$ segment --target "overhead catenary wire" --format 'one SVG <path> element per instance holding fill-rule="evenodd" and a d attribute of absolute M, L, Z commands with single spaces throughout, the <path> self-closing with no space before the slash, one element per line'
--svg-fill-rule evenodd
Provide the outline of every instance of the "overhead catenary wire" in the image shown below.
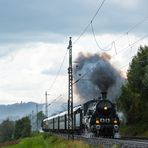
<path fill-rule="evenodd" d="M 99 12 L 101 8 L 106 0 L 103 0 L 100 6 L 96 12 L 91 20 L 90 24 L 91 23 L 92 23 Z"/>
<path fill-rule="evenodd" d="M 111 45 L 109 49 L 104 49 L 101 47 L 100 46 L 96 38 L 95 32 L 94 29 L 92 22 L 91 24 L 91 28 L 94 39 L 95 42 L 99 49 L 104 51 L 108 51 L 112 49 L 113 45 L 113 42 Z"/>
<path fill-rule="evenodd" d="M 121 49 L 120 50 L 118 53 L 119 54 L 123 52 L 127 49 L 131 47 L 131 48 L 136 44 L 142 40 L 148 37 L 148 34 L 146 34 L 146 35 L 137 40 L 126 47 L 125 47 Z M 112 58 L 116 56 L 117 55 L 113 55 Z"/>
<path fill-rule="evenodd" d="M 148 34 L 146 34 L 146 35 L 142 37 L 136 41 L 131 44 L 129 44 L 131 45 L 125 48 L 121 49 L 121 51 L 124 49 L 126 49 L 133 46 L 139 42 L 140 41 L 148 37 Z M 77 80 L 73 83 L 73 85 L 77 83 L 78 82 L 88 74 L 91 70 L 90 68 L 86 73 L 85 73 Z M 125 65 L 120 68 L 121 69 L 127 66 L 128 64 Z M 97 61 L 96 66 L 98 63 Z"/>
<path fill-rule="evenodd" d="M 101 3 L 101 4 L 94 15 L 93 16 L 91 20 L 90 21 L 83 30 L 78 37 L 73 43 L 74 44 L 76 44 L 76 41 L 77 43 L 84 34 L 90 26 L 91 24 L 94 20 L 99 12 L 103 5 L 106 0 L 103 0 Z"/>
<path fill-rule="evenodd" d="M 55 77 L 48 90 L 49 92 L 51 90 L 55 83 L 61 71 L 63 65 L 65 61 L 68 50 L 68 48 L 65 53 L 62 61 L 59 69 Z"/>
<path fill-rule="evenodd" d="M 114 45 L 115 53 L 118 54 L 116 47 L 116 42 L 120 39 L 126 35 L 127 35 L 128 39 L 129 41 L 129 37 L 128 37 L 129 33 L 144 22 L 148 19 L 148 16 L 147 16 L 142 19 L 142 20 L 135 24 L 131 27 L 124 33 L 118 37 L 118 38 L 107 45 L 108 46 L 102 47 L 100 46 L 96 38 L 95 32 L 92 22 L 91 23 L 92 35 L 93 33 L 94 40 L 99 49 L 103 51 L 107 51 L 111 50 Z"/>
<path fill-rule="evenodd" d="M 140 25 L 148 19 L 148 16 L 145 17 L 140 21 L 129 29 L 126 33 L 129 33 L 130 32 Z"/>
<path fill-rule="evenodd" d="M 145 17 L 140 21 L 136 24 L 129 28 L 128 30 L 115 40 L 113 41 L 103 48 L 98 44 L 95 33 L 94 29 L 92 24 L 95 18 L 99 12 L 101 8 L 105 2 L 107 0 L 103 0 L 101 4 L 94 15 L 91 20 L 86 26 L 79 36 L 78 37 L 73 43 L 73 44 L 77 44 L 75 43 L 79 41 L 79 40 L 84 34 L 91 25 L 92 32 L 94 37 L 94 39 L 96 43 L 96 44 L 100 50 L 107 51 L 111 50 L 112 48 L 113 47 L 114 47 L 115 53 L 118 54 L 116 47 L 116 42 L 121 38 L 133 30 L 144 22 L 148 19 L 148 16 Z"/>
<path fill-rule="evenodd" d="M 53 100 L 48 104 L 48 106 L 60 99 L 62 96 L 61 94 Z"/>
<path fill-rule="evenodd" d="M 148 19 L 148 16 L 143 19 L 129 29 L 118 38 L 117 39 L 113 41 L 104 48 L 100 47 L 97 41 L 94 29 L 92 24 L 96 17 L 102 7 L 106 0 L 103 0 L 101 3 L 101 4 L 94 15 L 91 20 L 86 26 L 78 37 L 73 43 L 74 44 L 76 44 L 85 33 L 90 26 L 91 26 L 92 31 L 94 38 L 95 41 L 100 50 L 106 51 L 111 50 L 114 45 L 116 55 L 120 53 L 121 52 L 117 52 L 116 46 L 116 42 L 121 38 L 133 30 L 140 25 L 145 21 Z M 57 74 L 50 87 L 49 89 L 50 91 L 56 81 L 57 78 L 60 72 L 63 65 L 65 59 L 63 59 L 63 61 L 58 72 L 57 73 Z M 125 49 L 132 46 L 144 38 L 142 37 L 141 39 L 135 42 L 128 46 L 129 47 L 123 48 Z M 76 80 L 78 81 L 73 83 L 73 84 L 77 83 L 81 78 L 78 80 Z M 85 73 L 83 77 L 82 75 L 82 78 L 86 75 Z M 109 48 L 106 50 L 105 49 L 105 48 Z M 66 53 L 67 55 L 67 52 Z"/>
<path fill-rule="evenodd" d="M 90 22 L 85 28 L 80 35 L 74 42 L 74 44 L 80 39 L 87 30 L 91 24 L 91 27 L 94 39 L 96 43 L 96 44 L 100 50 L 107 51 L 108 51 L 114 47 L 115 51 L 115 53 L 116 55 L 122 52 L 124 51 L 122 50 L 124 50 L 130 47 L 132 48 L 135 44 L 147 37 L 148 37 L 148 35 L 146 35 L 139 39 L 133 43 L 129 43 L 129 46 L 126 47 L 120 50 L 121 52 L 117 52 L 116 46 L 116 42 L 121 38 L 126 35 L 127 35 L 133 30 L 144 22 L 148 19 L 148 16 L 147 16 L 136 24 L 129 28 L 128 30 L 115 40 L 113 41 L 104 48 L 100 47 L 100 46 L 97 41 L 95 33 L 93 26 L 93 21 L 97 15 L 99 11 L 103 5 L 105 1 L 106 0 L 103 0 L 100 6 L 93 17 Z M 84 75 L 73 83 L 73 85 L 80 81 L 81 79 L 87 75 L 90 71 L 87 71 Z M 108 48 L 108 50 L 105 50 L 105 48 Z M 126 66 L 124 65 L 121 69 Z M 127 64 L 126 65 L 127 67 Z"/>
<path fill-rule="evenodd" d="M 81 79 L 87 75 L 90 71 L 88 71 L 83 75 L 81 76 L 83 77 L 81 77 L 74 82 L 73 85 L 80 81 Z"/>
<path fill-rule="evenodd" d="M 86 24 L 86 26 L 79 36 L 73 43 L 73 44 L 77 44 L 76 43 L 83 35 L 87 30 L 92 22 L 93 22 L 95 18 L 99 12 L 101 8 L 106 0 L 103 0 L 101 4 L 92 18 L 90 22 L 90 24 L 89 22 L 87 26 Z M 67 54 L 68 50 L 67 50 L 63 60 L 60 67 L 59 71 L 58 71 L 56 76 L 55 77 L 55 78 L 52 83 L 48 90 L 52 90 L 51 89 L 55 83 L 60 72 L 62 67 L 65 60 L 65 58 Z"/>
<path fill-rule="evenodd" d="M 104 47 L 107 48 L 114 42 L 115 45 L 116 43 L 116 42 L 128 34 L 133 30 L 139 26 L 143 23 L 148 19 L 148 16 L 145 17 L 137 23 L 135 24 L 131 27 L 125 32 L 123 33 L 117 38 L 106 46 Z"/>

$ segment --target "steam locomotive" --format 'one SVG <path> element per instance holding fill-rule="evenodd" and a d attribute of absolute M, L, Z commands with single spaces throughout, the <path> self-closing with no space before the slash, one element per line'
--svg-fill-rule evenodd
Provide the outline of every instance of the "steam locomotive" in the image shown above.
<path fill-rule="evenodd" d="M 106 92 L 103 92 L 102 95 L 101 99 L 97 99 L 91 100 L 82 105 L 77 106 L 73 108 L 73 132 L 77 134 L 82 134 L 87 132 L 88 133 L 92 133 L 92 135 L 99 137 L 99 136 L 104 137 L 111 137 L 113 138 L 115 134 L 119 132 L 120 123 L 119 118 L 116 111 L 115 106 L 112 102 L 106 99 Z M 47 118 L 46 117 L 43 121 L 42 126 L 43 131 L 44 131 L 67 133 L 68 127 L 68 115 L 67 111 L 55 115 Z"/>

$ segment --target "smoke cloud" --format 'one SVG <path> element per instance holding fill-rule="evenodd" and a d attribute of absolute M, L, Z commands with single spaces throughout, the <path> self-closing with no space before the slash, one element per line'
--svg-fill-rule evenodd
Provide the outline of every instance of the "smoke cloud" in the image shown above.
<path fill-rule="evenodd" d="M 94 54 L 86 53 L 88 54 L 79 53 L 79 55 L 77 59 L 76 58 L 76 63 L 74 67 L 74 80 L 78 82 L 76 83 L 75 84 L 75 93 L 79 96 L 81 104 L 89 100 L 100 97 L 100 92 L 105 91 L 107 92 L 107 98 L 112 101 L 114 102 L 117 97 L 120 93 L 120 89 L 124 81 L 124 79 L 119 71 L 111 65 L 110 60 L 111 59 L 109 55 L 105 53 L 99 54 Z"/>

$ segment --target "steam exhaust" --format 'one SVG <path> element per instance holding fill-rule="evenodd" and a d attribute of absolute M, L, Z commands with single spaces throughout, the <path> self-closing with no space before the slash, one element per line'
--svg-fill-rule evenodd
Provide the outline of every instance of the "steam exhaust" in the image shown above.
<path fill-rule="evenodd" d="M 121 72 L 114 67 L 110 62 L 111 57 L 107 54 L 106 53 L 98 54 L 94 54 L 86 53 L 88 54 L 80 53 L 77 59 L 76 60 L 77 62 L 75 66 L 74 67 L 74 81 L 79 80 L 78 83 L 75 84 L 74 89 L 79 99 L 79 103 L 83 103 L 88 101 L 92 99 L 98 98 L 98 95 L 99 97 L 102 91 L 102 98 L 104 99 L 108 99 L 114 102 L 116 98 L 120 95 L 120 89 L 125 79 L 122 77 Z M 105 93 L 106 91 L 107 93 L 107 94 Z"/>

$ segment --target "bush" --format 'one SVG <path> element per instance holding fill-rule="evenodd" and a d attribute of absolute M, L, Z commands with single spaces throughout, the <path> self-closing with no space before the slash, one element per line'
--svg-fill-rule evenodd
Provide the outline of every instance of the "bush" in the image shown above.
<path fill-rule="evenodd" d="M 25 117 L 21 119 L 16 121 L 15 125 L 14 138 L 17 139 L 25 137 L 29 137 L 31 134 L 31 123 L 29 117 Z"/>
<path fill-rule="evenodd" d="M 0 142 L 9 141 L 13 139 L 14 126 L 14 122 L 9 120 L 8 118 L 7 120 L 3 121 L 0 125 Z"/>

